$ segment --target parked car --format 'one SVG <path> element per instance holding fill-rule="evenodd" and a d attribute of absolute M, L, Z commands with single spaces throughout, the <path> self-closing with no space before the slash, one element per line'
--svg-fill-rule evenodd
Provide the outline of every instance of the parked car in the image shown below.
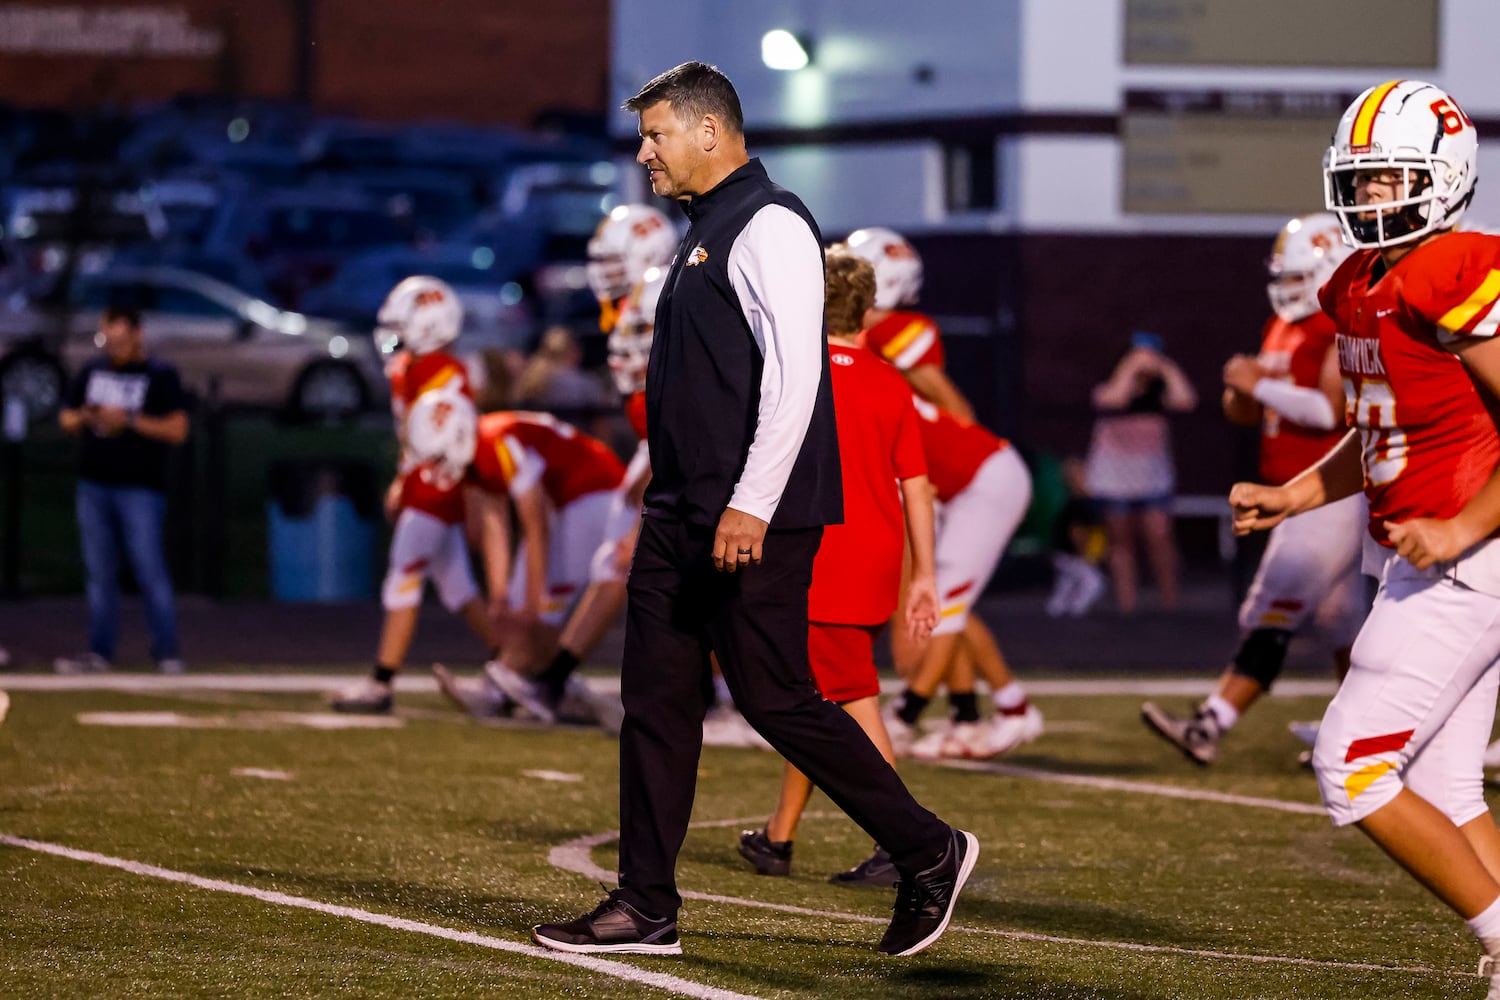
<path fill-rule="evenodd" d="M 393 215 L 379 198 L 356 192 L 332 190 L 284 190 L 272 192 L 247 191 L 236 195 L 220 214 L 202 249 L 213 256 L 244 254 L 258 263 L 266 284 L 281 306 L 298 307 L 302 293 L 328 282 L 348 256 L 379 246 L 410 245 L 413 233 L 409 220 Z"/>
<path fill-rule="evenodd" d="M 301 419 L 339 419 L 384 406 L 388 391 L 379 355 L 367 334 L 335 322 L 281 309 L 232 286 L 198 273 L 165 267 L 118 267 L 77 280 L 67 306 L 0 313 L 0 397 L 23 400 L 33 418 L 50 414 L 60 406 L 66 379 L 97 353 L 99 311 L 109 303 L 128 303 L 142 310 L 150 352 L 176 365 L 189 392 L 228 406 L 267 407 Z"/>
<path fill-rule="evenodd" d="M 38 298 L 53 294 L 70 262 L 74 273 L 84 274 L 102 270 L 119 249 L 157 240 L 167 234 L 167 222 L 158 205 L 143 200 L 138 193 L 92 189 L 87 205 L 81 205 L 79 191 L 68 188 L 13 189 L 7 201 L 0 239 L 5 243 L 6 255 L 18 270 L 19 284 L 29 297 Z"/>

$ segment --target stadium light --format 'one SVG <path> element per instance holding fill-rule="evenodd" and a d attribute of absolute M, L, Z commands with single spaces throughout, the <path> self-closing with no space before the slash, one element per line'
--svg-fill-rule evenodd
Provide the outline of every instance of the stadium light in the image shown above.
<path fill-rule="evenodd" d="M 793 71 L 805 68 L 810 62 L 811 41 L 805 37 L 800 37 L 784 29 L 775 29 L 765 33 L 761 41 L 761 53 L 764 64 L 771 69 L 787 71 Z"/>

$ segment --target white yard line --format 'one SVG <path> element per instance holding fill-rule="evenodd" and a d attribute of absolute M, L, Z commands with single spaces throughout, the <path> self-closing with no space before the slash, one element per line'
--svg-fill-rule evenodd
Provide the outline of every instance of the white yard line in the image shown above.
<path fill-rule="evenodd" d="M 0 844 L 73 860 L 117 869 L 132 874 L 255 899 L 269 904 L 302 909 L 388 928 L 422 934 L 451 941 L 574 966 L 618 979 L 702 1000 L 761 1000 L 755 997 L 640 968 L 618 961 L 552 951 L 541 947 L 409 919 L 257 888 L 41 841 L 0 834 Z"/>
<path fill-rule="evenodd" d="M 945 760 L 936 763 L 951 769 L 982 772 L 1045 782 L 1074 785 L 1113 791 L 1117 791 L 1264 809 L 1304 815 L 1325 816 L 1326 812 L 1321 806 L 1310 803 L 1237 795 L 1202 789 L 1060 772 L 990 761 Z"/>
<path fill-rule="evenodd" d="M 168 675 L 137 673 L 112 673 L 69 675 L 13 673 L 3 675 L 5 689 L 12 691 L 82 691 L 169 692 L 202 690 L 271 693 L 302 693 L 330 691 L 358 676 L 354 673 L 276 673 L 195 673 Z M 1143 679 L 1138 677 L 1103 677 L 1083 679 L 1040 679 L 1026 681 L 1027 694 L 1036 697 L 1127 695 L 1147 697 L 1194 697 L 1211 693 L 1216 677 L 1204 676 Z M 1271 694 L 1275 696 L 1331 696 L 1337 687 L 1333 681 L 1321 680 L 1281 679 Z M 423 669 L 414 667 L 403 672 L 396 682 L 397 692 L 430 693 L 437 691 L 433 677 Z M 587 676 L 585 680 L 596 693 L 619 692 L 618 675 Z M 898 679 L 886 678 L 881 682 L 884 693 L 898 693 L 904 685 Z"/>
<path fill-rule="evenodd" d="M 1012 940 L 1076 946 L 1088 946 L 1143 953 L 1167 954 L 1258 963 L 1291 965 L 1351 970 L 1463 976 L 1473 976 L 1462 971 L 1437 969 L 1423 966 L 1400 966 L 1313 959 L 1300 957 L 1230 952 L 1131 942 L 1075 938 L 1026 932 L 953 925 L 948 930 Z M 615 830 L 576 838 L 552 848 L 547 861 L 555 867 L 607 884 L 613 883 L 617 876 L 593 863 L 590 853 L 593 849 L 618 840 L 620 831 Z M 889 918 L 810 908 L 716 894 L 679 890 L 681 896 L 686 899 L 769 910 L 797 915 L 877 925 L 887 925 Z M 689 826 L 700 829 L 732 827 L 763 822 L 763 816 L 694 822 Z M 803 819 L 820 819 L 840 815 L 832 813 L 806 813 Z"/>

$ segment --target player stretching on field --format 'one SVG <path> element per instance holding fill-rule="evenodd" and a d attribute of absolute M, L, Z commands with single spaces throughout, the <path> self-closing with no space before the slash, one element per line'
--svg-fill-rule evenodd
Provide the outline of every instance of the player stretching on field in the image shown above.
<path fill-rule="evenodd" d="M 1355 495 L 1283 522 L 1275 528 L 1238 616 L 1242 635 L 1238 651 L 1220 677 L 1215 691 L 1188 717 L 1177 716 L 1148 701 L 1141 708 L 1142 720 L 1200 766 L 1214 762 L 1220 738 L 1279 677 L 1292 635 L 1315 618 L 1326 625 L 1336 644 L 1336 665 L 1340 678 L 1347 669 L 1349 647 L 1366 610 L 1359 559 L 1367 512 L 1362 495 Z M 1259 356 L 1236 355 L 1225 366 L 1224 412 L 1234 423 L 1261 425 L 1260 474 L 1265 483 L 1284 483 L 1326 453 L 1343 437 L 1343 394 L 1333 322 L 1320 308 L 1316 293 L 1348 255 L 1337 218 L 1327 212 L 1291 219 L 1277 238 L 1268 265 L 1267 291 L 1275 314 L 1266 324 Z"/>
<path fill-rule="evenodd" d="M 1452 230 L 1471 200 L 1477 176 L 1477 137 L 1472 123 L 1447 93 L 1420 81 L 1392 81 L 1367 90 L 1343 113 L 1324 161 L 1326 201 L 1357 250 L 1324 286 L 1319 299 L 1338 327 L 1338 354 L 1353 431 L 1319 463 L 1280 487 L 1237 484 L 1231 494 L 1238 532 L 1274 527 L 1289 517 L 1364 490 L 1370 506 L 1370 534 L 1379 545 L 1377 598 L 1352 650 L 1351 667 L 1322 721 L 1312 757 L 1325 806 L 1336 825 L 1355 824 L 1430 891 L 1465 918 L 1487 954 L 1480 973 L 1491 975 L 1488 997 L 1500 1000 L 1500 836 L 1483 796 L 1482 756 L 1493 724 L 1500 676 L 1500 441 L 1494 421 L 1500 383 L 1500 238 Z"/>

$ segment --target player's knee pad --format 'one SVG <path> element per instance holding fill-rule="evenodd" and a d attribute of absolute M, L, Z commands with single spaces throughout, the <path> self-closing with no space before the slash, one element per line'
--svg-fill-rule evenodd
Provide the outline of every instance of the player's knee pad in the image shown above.
<path fill-rule="evenodd" d="M 1282 670 L 1292 633 L 1286 630 L 1261 628 L 1252 630 L 1245 635 L 1232 661 L 1232 670 L 1234 674 L 1254 680 L 1268 692 Z"/>
<path fill-rule="evenodd" d="M 417 607 L 421 601 L 426 574 L 426 562 L 416 566 L 398 567 L 392 566 L 383 581 L 381 593 L 383 609 L 387 611 L 405 610 Z"/>

